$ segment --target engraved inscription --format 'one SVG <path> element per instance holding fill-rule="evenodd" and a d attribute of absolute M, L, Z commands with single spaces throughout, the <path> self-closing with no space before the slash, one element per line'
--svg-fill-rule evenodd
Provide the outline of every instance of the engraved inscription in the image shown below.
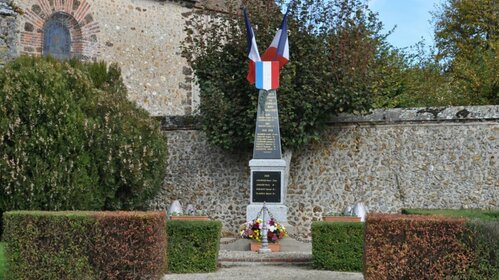
<path fill-rule="evenodd" d="M 261 90 L 260 92 L 257 113 L 256 128 L 253 158 L 258 159 L 282 159 L 279 127 L 278 112 L 276 90 L 268 91 Z"/>
<path fill-rule="evenodd" d="M 253 171 L 252 174 L 252 202 L 264 202 L 277 203 L 281 202 L 281 172 L 277 171 Z"/>

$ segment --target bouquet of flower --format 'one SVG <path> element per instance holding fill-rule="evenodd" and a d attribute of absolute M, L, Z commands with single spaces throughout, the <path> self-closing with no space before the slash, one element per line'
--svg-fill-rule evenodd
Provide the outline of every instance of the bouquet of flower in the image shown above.
<path fill-rule="evenodd" d="M 262 242 L 262 232 L 263 224 L 262 219 L 258 218 L 254 220 L 241 225 L 240 229 L 240 233 L 241 237 L 254 240 L 258 242 Z M 267 231 L 268 241 L 272 243 L 276 243 L 280 239 L 284 238 L 287 235 L 285 227 L 278 223 L 275 219 L 271 218 L 271 219 L 267 221 Z"/>

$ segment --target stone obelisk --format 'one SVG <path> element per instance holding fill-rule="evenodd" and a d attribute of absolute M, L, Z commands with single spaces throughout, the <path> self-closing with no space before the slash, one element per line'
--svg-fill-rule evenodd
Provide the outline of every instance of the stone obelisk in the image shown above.
<path fill-rule="evenodd" d="M 257 108 L 256 128 L 253 153 L 253 158 L 249 163 L 251 172 L 250 193 L 250 203 L 247 207 L 247 215 L 246 219 L 249 221 L 255 219 L 258 213 L 262 208 L 264 201 L 268 209 L 275 219 L 281 223 L 287 224 L 287 212 L 288 208 L 285 205 L 286 188 L 285 179 L 286 162 L 282 158 L 278 111 L 276 90 L 260 90 Z"/>

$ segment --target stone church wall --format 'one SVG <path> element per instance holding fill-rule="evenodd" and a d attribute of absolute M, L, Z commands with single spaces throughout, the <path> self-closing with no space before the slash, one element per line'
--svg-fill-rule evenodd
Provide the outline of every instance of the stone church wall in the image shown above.
<path fill-rule="evenodd" d="M 288 219 L 298 232 L 308 235 L 312 220 L 319 220 L 327 212 L 341 212 L 347 206 L 356 202 L 364 202 L 372 212 L 394 213 L 404 208 L 480 208 L 499 209 L 499 106 L 453 107 L 447 108 L 378 110 L 367 116 L 344 115 L 332 120 L 320 141 L 303 150 L 293 154 L 286 203 L 289 208 Z M 167 173 L 162 191 L 151 204 L 151 208 L 164 209 L 176 198 L 184 205 L 191 203 L 207 212 L 211 218 L 222 220 L 227 231 L 236 231 L 239 225 L 245 221 L 246 206 L 249 202 L 249 168 L 250 152 L 229 153 L 209 145 L 203 133 L 192 126 L 176 125 L 172 118 L 166 118 L 164 127 L 168 140 L 169 155 Z"/>
<path fill-rule="evenodd" d="M 7 0 L 0 0 L 0 68 L 7 62 L 17 56 L 17 49 L 16 45 L 17 41 L 17 18 L 19 14 L 15 6 L 10 5 Z"/>
<path fill-rule="evenodd" d="M 21 11 L 20 15 L 4 13 L 3 4 L 0 9 L 0 63 L 5 63 L 9 59 L 21 54 L 40 55 L 44 54 L 44 43 L 46 23 L 56 18 L 68 27 L 71 38 L 71 56 L 91 60 L 103 60 L 109 63 L 116 62 L 121 67 L 124 80 L 129 92 L 129 99 L 135 102 L 155 116 L 180 115 L 190 115 L 198 101 L 198 92 L 193 85 L 192 72 L 185 59 L 181 57 L 181 42 L 185 36 L 184 26 L 195 9 L 203 9 L 213 12 L 219 12 L 224 9 L 223 0 L 204 0 L 200 1 L 188 0 L 31 0 L 14 0 L 14 4 Z M 5 0 L 0 0 L 0 4 L 9 2 Z"/>

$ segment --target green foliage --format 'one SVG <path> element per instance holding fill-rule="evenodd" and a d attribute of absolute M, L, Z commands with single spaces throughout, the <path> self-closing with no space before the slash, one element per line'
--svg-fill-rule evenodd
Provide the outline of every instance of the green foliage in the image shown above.
<path fill-rule="evenodd" d="M 362 271 L 363 242 L 364 232 L 364 223 L 335 222 L 312 222 L 312 249 L 314 268 L 341 271 Z"/>
<path fill-rule="evenodd" d="M 7 269 L 5 275 L 6 279 L 45 279 L 49 280 L 68 279 L 153 279 L 161 276 L 166 271 L 166 234 L 164 230 L 166 219 L 165 213 L 161 212 L 144 213 L 136 212 L 64 212 L 17 211 L 4 213 Z"/>
<path fill-rule="evenodd" d="M 6 256 L 7 262 L 6 279 L 61 279 L 64 275 L 64 279 L 96 279 L 92 267 L 89 253 L 91 248 L 91 239 L 94 223 L 93 219 L 82 213 L 60 214 L 48 214 L 40 212 L 5 212 L 4 216 L 5 224 L 4 238 L 6 243 Z"/>
<path fill-rule="evenodd" d="M 147 113 L 126 99 L 127 93 L 122 81 L 119 68 L 115 64 L 108 66 L 104 63 L 87 63 L 75 61 L 60 62 L 47 58 L 20 57 L 0 71 L 0 211 L 17 210 L 90 210 L 143 209 L 145 201 L 153 196 L 161 186 L 166 160 L 166 143 L 157 123 L 151 119 Z"/>
<path fill-rule="evenodd" d="M 168 270 L 173 273 L 211 272 L 216 270 L 220 238 L 222 224 L 218 221 L 198 221 L 175 220 L 167 222 L 168 250 Z"/>
<path fill-rule="evenodd" d="M 447 0 L 440 6 L 440 10 L 434 13 L 436 42 L 439 50 L 439 56 L 442 58 L 455 58 L 461 56 L 465 57 L 473 54 L 477 50 L 486 50 L 492 48 L 491 44 L 498 39 L 499 33 L 499 18 L 496 16 L 499 11 L 499 3 L 494 0 Z"/>
<path fill-rule="evenodd" d="M 499 222 L 497 219 L 494 221 L 476 221 L 468 222 L 466 225 L 468 229 L 468 234 L 463 241 L 466 243 L 473 255 L 473 261 L 468 270 L 466 271 L 464 279 L 499 279 Z"/>
<path fill-rule="evenodd" d="M 440 9 L 433 13 L 434 21 L 436 46 L 431 48 L 420 42 L 408 50 L 394 50 L 388 48 L 388 63 L 377 64 L 385 74 L 378 82 L 387 85 L 389 90 L 381 92 L 376 92 L 374 106 L 379 108 L 384 107 L 416 107 L 499 104 L 499 44 L 499 22 L 498 18 L 499 4 L 494 0 L 446 0 L 441 4 Z"/>
<path fill-rule="evenodd" d="M 0 243 L 0 279 L 4 279 L 5 261 L 4 251 L 5 243 L 1 242 Z"/>
<path fill-rule="evenodd" d="M 453 89 L 470 101 L 477 104 L 499 104 L 499 57 L 499 3 L 495 0 L 448 0 L 441 5 L 439 12 L 434 13 L 435 27 L 435 39 L 438 52 L 437 57 L 446 64 L 448 75 L 452 78 L 455 85 Z"/>
<path fill-rule="evenodd" d="M 452 80 L 447 76 L 443 74 L 442 67 L 434 57 L 433 50 L 427 50 L 425 45 L 421 42 L 408 51 L 406 50 L 390 50 L 389 64 L 385 66 L 381 65 L 385 72 L 384 78 L 379 81 L 390 85 L 391 90 L 383 92 L 377 93 L 375 98 L 374 105 L 375 108 L 410 107 L 447 106 L 452 105 L 465 105 L 473 103 L 452 90 Z"/>
<path fill-rule="evenodd" d="M 466 218 L 479 219 L 484 221 L 488 221 L 499 220 L 499 210 L 491 210 L 469 209 L 402 209 L 402 214 L 411 215 L 439 215 L 453 217 L 461 217 Z"/>
<path fill-rule="evenodd" d="M 289 21 L 290 61 L 281 72 L 281 86 L 278 91 L 278 98 L 281 134 L 283 146 L 290 148 L 298 148 L 318 138 L 329 116 L 342 112 L 365 112 L 370 108 L 373 91 L 382 92 L 386 90 L 385 85 L 376 81 L 384 75 L 375 64 L 386 57 L 380 54 L 383 48 L 384 36 L 380 34 L 381 25 L 377 18 L 362 1 L 358 0 L 299 0 L 293 2 Z M 254 138 L 256 110 L 258 91 L 246 81 L 248 65 L 246 37 L 244 23 L 238 12 L 226 15 L 216 14 L 210 15 L 208 25 L 204 15 L 195 13 L 187 29 L 187 37 L 184 43 L 184 53 L 193 68 L 198 79 L 201 92 L 200 114 L 203 128 L 210 142 L 227 149 L 232 149 L 250 146 Z M 248 5 L 261 54 L 270 43 L 283 16 L 276 4 L 271 0 L 252 1 Z"/>

